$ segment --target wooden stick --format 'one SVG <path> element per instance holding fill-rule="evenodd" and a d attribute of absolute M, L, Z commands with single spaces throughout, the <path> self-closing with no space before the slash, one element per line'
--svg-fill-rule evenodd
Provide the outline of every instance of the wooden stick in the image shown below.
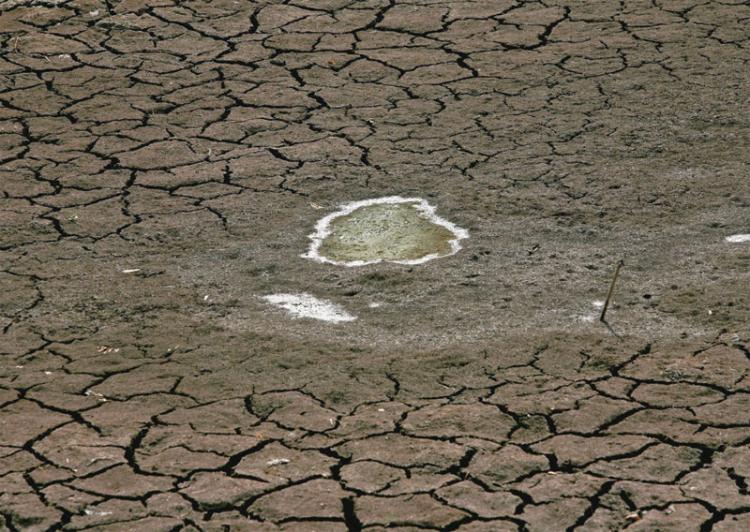
<path fill-rule="evenodd" d="M 605 318 L 608 307 L 614 290 L 615 284 L 619 274 L 620 269 L 624 264 L 624 260 L 621 259 L 617 264 L 610 286 L 600 317 L 600 321 L 606 323 Z"/>

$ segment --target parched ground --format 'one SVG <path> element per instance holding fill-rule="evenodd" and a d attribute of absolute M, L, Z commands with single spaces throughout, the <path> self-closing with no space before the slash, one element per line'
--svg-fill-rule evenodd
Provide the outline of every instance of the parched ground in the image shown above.
<path fill-rule="evenodd" d="M 742 0 L 475 0 L 109 1 L 3 0 L 0 8 L 0 530 L 343 530 L 347 529 L 729 531 L 750 531 L 750 243 L 728 243 L 725 236 L 750 232 L 750 3 Z M 348 269 L 302 259 L 315 221 L 343 202 L 395 194 L 424 197 L 446 218 L 471 232 L 459 254 L 418 266 L 384 264 Z M 304 292 L 336 302 L 359 319 L 343 324 L 291 318 L 260 298 L 276 292 Z M 615 265 L 625 258 L 607 327 L 596 320 Z"/>

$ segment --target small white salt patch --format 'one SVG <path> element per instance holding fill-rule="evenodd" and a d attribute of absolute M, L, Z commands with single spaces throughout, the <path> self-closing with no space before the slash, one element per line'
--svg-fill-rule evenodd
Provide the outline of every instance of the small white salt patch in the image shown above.
<path fill-rule="evenodd" d="M 281 458 L 276 458 L 269 460 L 267 463 L 268 466 L 273 466 L 286 464 L 290 462 L 290 460 L 289 459 Z"/>
<path fill-rule="evenodd" d="M 377 302 L 373 302 L 368 304 L 369 308 L 379 308 L 382 304 L 383 303 Z"/>
<path fill-rule="evenodd" d="M 577 317 L 580 322 L 590 323 L 594 322 L 598 315 L 592 314 L 588 314 Z M 597 309 L 601 309 L 604 305 L 604 301 L 598 300 L 592 301 L 592 306 Z"/>
<path fill-rule="evenodd" d="M 725 239 L 727 242 L 734 243 L 750 242 L 750 234 L 734 234 L 736 235 L 731 235 L 726 237 Z"/>
<path fill-rule="evenodd" d="M 105 516 L 113 514 L 111 513 L 113 512 L 105 511 L 94 510 L 92 509 L 86 508 L 84 511 L 85 514 L 89 516 Z"/>
<path fill-rule="evenodd" d="M 284 309 L 294 317 L 301 318 L 308 318 L 335 323 L 355 321 L 357 317 L 349 313 L 341 306 L 329 301 L 317 298 L 307 293 L 300 293 L 298 294 L 274 294 L 262 297 L 264 300 L 276 306 Z"/>
<path fill-rule="evenodd" d="M 92 10 L 94 11 L 90 11 L 89 14 L 90 16 L 94 17 L 99 15 L 99 10 Z"/>

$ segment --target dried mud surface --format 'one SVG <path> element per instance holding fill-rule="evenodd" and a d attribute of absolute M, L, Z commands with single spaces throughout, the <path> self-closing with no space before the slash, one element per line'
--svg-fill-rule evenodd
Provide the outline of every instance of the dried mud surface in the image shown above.
<path fill-rule="evenodd" d="M 750 530 L 750 246 L 724 242 L 725 235 L 750 232 L 750 32 L 750 4 L 741 0 L 460 1 L 318 0 L 280 2 L 44 1 L 0 0 L 0 530 L 380 530 Z M 385 195 L 422 196 L 472 236 L 457 255 L 412 267 L 389 264 L 344 269 L 302 259 L 314 222 L 341 203 Z M 277 292 L 306 292 L 338 303 L 360 318 L 344 325 L 289 318 L 259 298 Z M 607 328 L 596 321 L 593 300 L 603 299 L 614 263 L 626 258 Z"/>

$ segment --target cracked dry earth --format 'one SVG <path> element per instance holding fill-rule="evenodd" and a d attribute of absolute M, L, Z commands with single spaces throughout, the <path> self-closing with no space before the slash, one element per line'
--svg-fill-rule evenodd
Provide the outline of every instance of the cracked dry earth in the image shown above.
<path fill-rule="evenodd" d="M 416 530 L 750 530 L 750 244 L 725 242 L 726 235 L 750 232 L 750 3 L 740 0 L 459 1 L 327 0 L 268 2 L 3 0 L 0 11 L 0 530 Z M 387 195 L 423 197 L 471 235 L 458 254 L 416 266 L 381 264 L 349 269 L 302 259 L 314 222 L 342 203 Z M 261 298 L 277 292 L 309 293 L 340 305 L 359 319 L 339 324 L 290 317 Z M 607 328 L 595 319 L 617 259 L 625 258 Z"/>

